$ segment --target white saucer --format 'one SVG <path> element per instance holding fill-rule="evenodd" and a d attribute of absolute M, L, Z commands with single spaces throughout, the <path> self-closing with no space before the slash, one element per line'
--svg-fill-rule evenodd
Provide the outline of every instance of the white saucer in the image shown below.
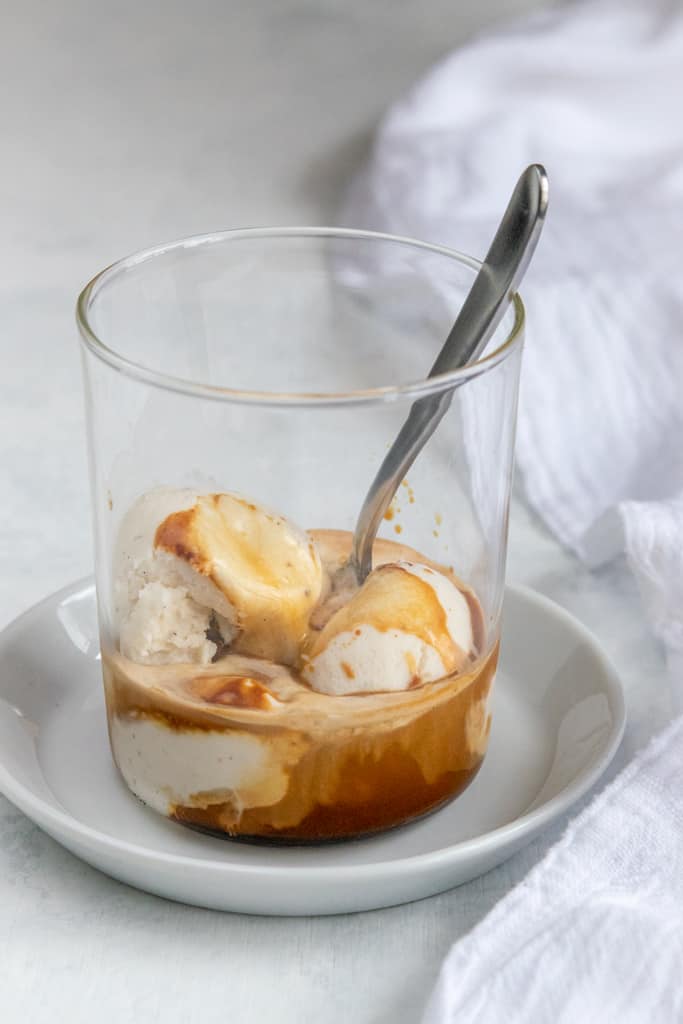
<path fill-rule="evenodd" d="M 325 914 L 372 909 L 418 899 L 463 883 L 499 864 L 570 807 L 602 774 L 618 747 L 624 725 L 624 701 L 617 675 L 591 635 L 573 618 L 550 601 L 524 588 L 507 588 L 501 663 L 494 688 L 493 721 L 489 751 L 480 773 L 462 797 L 426 819 L 380 837 L 319 847 L 275 848 L 218 840 L 167 821 L 137 802 L 120 781 L 109 754 L 99 660 L 94 590 L 90 581 L 80 581 L 37 604 L 0 634 L 0 791 L 62 845 L 87 862 L 119 880 L 164 897 L 210 908 L 262 914 Z"/>

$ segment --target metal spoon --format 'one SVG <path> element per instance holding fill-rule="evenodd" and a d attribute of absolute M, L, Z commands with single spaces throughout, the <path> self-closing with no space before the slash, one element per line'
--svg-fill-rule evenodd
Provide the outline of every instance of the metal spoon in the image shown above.
<path fill-rule="evenodd" d="M 535 164 L 528 167 L 519 178 L 489 250 L 452 328 L 428 376 L 431 378 L 467 364 L 480 355 L 502 319 L 509 298 L 517 289 L 527 269 L 540 236 L 548 201 L 548 179 L 543 166 Z M 378 471 L 365 499 L 355 528 L 351 557 L 335 576 L 335 590 L 352 573 L 358 585 L 362 584 L 372 568 L 372 548 L 381 522 L 401 482 L 450 406 L 456 384 L 449 391 L 417 400 Z"/>

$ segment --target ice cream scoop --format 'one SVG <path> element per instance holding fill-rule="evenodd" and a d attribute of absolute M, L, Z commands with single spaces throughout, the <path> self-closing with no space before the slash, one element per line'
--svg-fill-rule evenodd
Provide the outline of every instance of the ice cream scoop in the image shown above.
<path fill-rule="evenodd" d="M 335 612 L 324 627 L 312 640 L 304 658 L 303 677 L 315 690 L 333 695 L 384 690 L 403 690 L 442 678 L 462 669 L 474 647 L 472 619 L 467 599 L 451 579 L 431 567 L 413 562 L 400 561 L 381 566 L 373 571 L 360 589 L 342 608 Z"/>
<path fill-rule="evenodd" d="M 184 661 L 207 663 L 228 643 L 233 651 L 286 664 L 296 661 L 312 609 L 320 596 L 323 574 L 317 551 L 310 537 L 283 516 L 236 495 L 225 493 L 200 495 L 188 490 L 161 489 L 144 495 L 128 512 L 121 527 L 115 560 L 114 591 L 122 654 L 139 664 Z"/>

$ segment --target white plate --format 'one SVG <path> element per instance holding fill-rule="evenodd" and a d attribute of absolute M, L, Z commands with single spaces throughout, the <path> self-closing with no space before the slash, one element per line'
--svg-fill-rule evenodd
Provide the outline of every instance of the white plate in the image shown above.
<path fill-rule="evenodd" d="M 318 847 L 264 847 L 211 838 L 167 821 L 137 802 L 120 780 L 110 759 L 100 672 L 94 590 L 89 580 L 71 585 L 32 608 L 0 634 L 0 789 L 13 803 L 67 849 L 104 872 L 131 885 L 171 899 L 216 909 L 265 914 L 325 914 L 372 909 L 426 897 L 471 879 L 502 862 L 566 810 L 600 777 L 617 749 L 624 728 L 624 701 L 618 677 L 590 633 L 563 610 L 531 590 L 507 588 L 501 665 L 494 685 L 493 720 L 489 751 L 479 775 L 461 798 L 422 821 L 375 838 Z"/>

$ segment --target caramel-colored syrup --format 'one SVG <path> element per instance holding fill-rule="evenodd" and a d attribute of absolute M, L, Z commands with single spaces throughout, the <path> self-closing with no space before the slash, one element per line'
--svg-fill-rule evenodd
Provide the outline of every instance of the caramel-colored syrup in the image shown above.
<path fill-rule="evenodd" d="M 470 605 L 476 649 L 467 664 L 445 679 L 400 691 L 332 696 L 313 691 L 292 672 L 264 662 L 241 666 L 228 658 L 209 666 L 136 666 L 117 655 L 104 655 L 103 663 L 110 731 L 113 717 L 126 721 L 149 718 L 168 731 L 170 744 L 173 733 L 220 733 L 258 737 L 272 758 L 273 769 L 286 780 L 278 800 L 260 799 L 258 791 L 211 790 L 169 802 L 167 815 L 185 824 L 219 835 L 278 842 L 315 842 L 351 838 L 397 826 L 432 811 L 463 791 L 475 776 L 483 760 L 490 726 L 487 701 L 497 665 L 498 643 L 487 648 L 482 610 L 473 592 L 459 584 Z M 315 531 L 316 544 L 342 561 L 351 536 L 335 531 Z M 382 561 L 410 558 L 410 548 L 382 540 L 378 545 Z"/>
<path fill-rule="evenodd" d="M 460 794 L 473 780 L 482 763 L 491 720 L 484 709 L 495 670 L 495 653 L 466 687 L 436 707 L 425 711 L 401 728 L 351 735 L 336 743 L 333 737 L 309 751 L 290 771 L 286 796 L 274 806 L 243 809 L 238 821 L 232 800 L 201 806 L 174 805 L 170 815 L 177 820 L 217 834 L 293 842 L 345 839 L 382 831 L 427 814 Z"/>

